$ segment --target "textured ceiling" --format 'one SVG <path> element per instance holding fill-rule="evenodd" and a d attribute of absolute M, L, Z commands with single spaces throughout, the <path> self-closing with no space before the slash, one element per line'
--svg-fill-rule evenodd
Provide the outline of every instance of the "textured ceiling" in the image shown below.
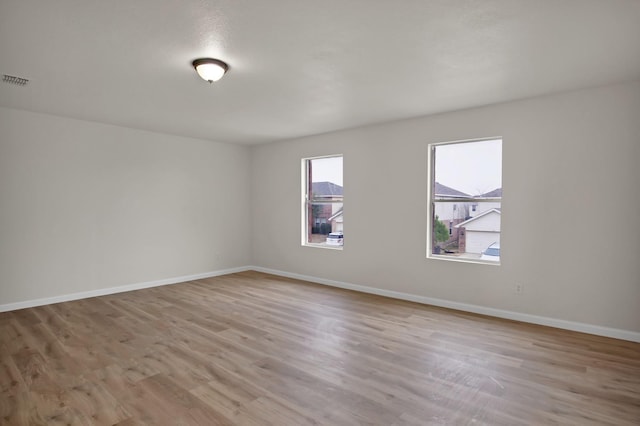
<path fill-rule="evenodd" d="M 349 0 L 304 1 L 300 0 L 142 0 L 120 1 L 90 0 L 0 0 L 0 73 L 28 78 L 30 82 L 24 88 L 0 82 L 0 105 L 130 127 L 220 141 L 253 144 L 325 132 L 372 123 L 442 112 L 584 87 L 640 78 L 640 1 L 636 0 Z M 191 67 L 192 59 L 211 56 L 228 62 L 231 69 L 222 80 L 211 85 L 201 80 Z"/>

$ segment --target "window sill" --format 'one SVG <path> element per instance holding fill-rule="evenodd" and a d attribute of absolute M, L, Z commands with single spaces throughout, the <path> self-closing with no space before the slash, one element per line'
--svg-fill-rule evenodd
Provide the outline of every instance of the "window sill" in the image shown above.
<path fill-rule="evenodd" d="M 452 262 L 463 263 L 477 264 L 493 266 L 501 266 L 501 261 L 482 260 L 479 258 L 475 258 L 463 257 L 444 255 L 428 254 L 426 259 L 432 259 Z"/>
<path fill-rule="evenodd" d="M 320 248 L 325 249 L 342 251 L 343 250 L 343 246 L 339 246 L 329 245 L 325 243 L 303 243 L 302 246 L 305 247 Z"/>

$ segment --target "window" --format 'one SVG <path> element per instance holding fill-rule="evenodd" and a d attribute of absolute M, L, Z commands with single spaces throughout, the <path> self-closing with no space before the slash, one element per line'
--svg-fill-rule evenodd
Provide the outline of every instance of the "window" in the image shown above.
<path fill-rule="evenodd" d="M 501 258 L 494 248 L 500 246 L 502 186 L 502 138 L 430 144 L 429 149 L 429 203 L 427 257 L 432 258 L 499 264 Z"/>
<path fill-rule="evenodd" d="M 344 240 L 343 231 L 343 155 L 339 155 L 302 159 L 303 180 L 302 244 L 308 246 L 335 248 L 342 249 Z"/>

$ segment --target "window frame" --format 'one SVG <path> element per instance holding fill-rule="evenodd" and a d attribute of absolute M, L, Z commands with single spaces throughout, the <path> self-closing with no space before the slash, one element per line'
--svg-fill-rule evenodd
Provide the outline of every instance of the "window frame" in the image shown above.
<path fill-rule="evenodd" d="M 343 161 L 343 168 L 342 172 L 344 180 L 344 155 L 341 153 L 335 154 L 301 158 L 301 185 L 302 189 L 301 206 L 301 245 L 304 247 L 310 247 L 341 251 L 345 247 L 342 245 L 329 245 L 325 243 L 314 243 L 309 241 L 309 235 L 311 223 L 313 217 L 309 213 L 314 205 L 325 205 L 342 204 L 344 209 L 344 193 L 341 200 L 317 200 L 310 199 L 310 194 L 312 186 L 312 171 L 309 167 L 312 160 L 341 157 Z"/>
<path fill-rule="evenodd" d="M 471 202 L 478 203 L 493 203 L 500 202 L 502 211 L 502 197 L 469 198 L 465 197 L 452 197 L 445 199 L 435 199 L 434 191 L 436 182 L 435 175 L 435 150 L 439 146 L 458 144 L 464 144 L 487 141 L 500 140 L 503 147 L 504 138 L 500 136 L 489 137 L 430 143 L 427 150 L 427 209 L 426 258 L 440 260 L 456 262 L 498 266 L 502 265 L 502 255 L 499 262 L 479 259 L 459 258 L 433 253 L 433 249 L 435 210 L 435 203 L 467 203 Z M 501 169 L 503 164 L 503 158 L 501 158 Z M 500 234 L 502 234 L 502 223 L 500 229 Z"/>

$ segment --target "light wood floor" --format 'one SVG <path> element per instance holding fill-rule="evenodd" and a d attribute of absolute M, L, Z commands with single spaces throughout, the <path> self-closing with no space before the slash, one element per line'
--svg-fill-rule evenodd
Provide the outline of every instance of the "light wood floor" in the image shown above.
<path fill-rule="evenodd" d="M 0 314 L 0 423 L 10 425 L 107 424 L 207 425 L 211 424 L 272 425 L 424 425 L 428 424 L 481 425 L 640 425 L 640 344 L 518 323 L 320 286 L 253 272 L 16 311 Z"/>

